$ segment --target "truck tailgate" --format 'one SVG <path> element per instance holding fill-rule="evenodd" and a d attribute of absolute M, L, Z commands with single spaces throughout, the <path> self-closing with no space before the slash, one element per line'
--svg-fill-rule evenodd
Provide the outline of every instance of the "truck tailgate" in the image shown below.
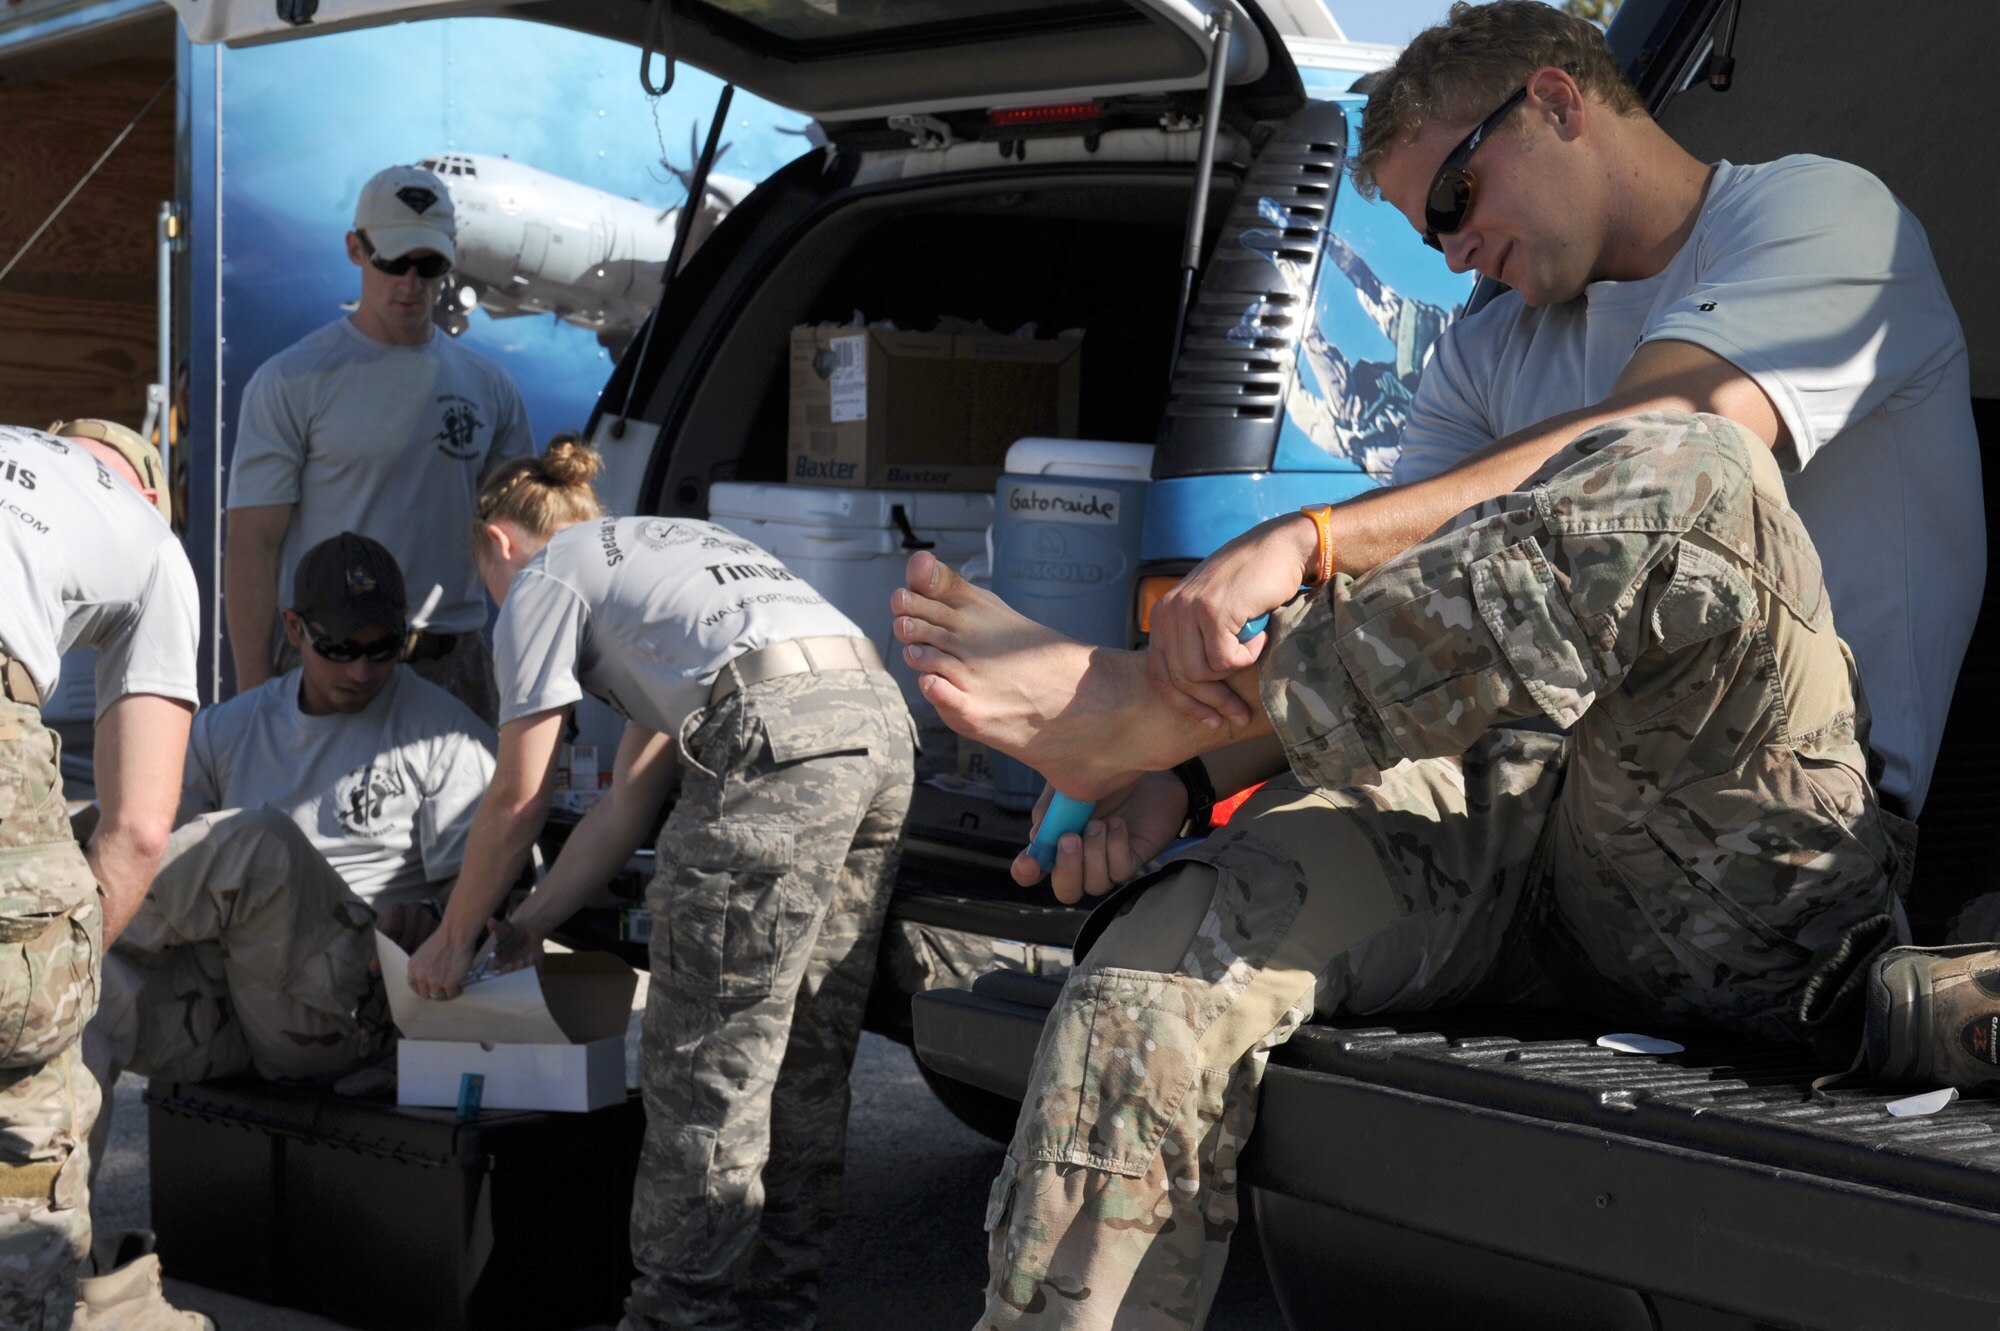
<path fill-rule="evenodd" d="M 1383 1019 L 1355 1029 L 1312 1024 L 1273 1055 L 1243 1172 L 1255 1194 L 1267 1257 L 1317 1271 L 1327 1298 L 1352 1307 L 1333 1222 L 1358 1218 L 1411 1235 L 1406 1251 L 1496 1254 L 1516 1265 L 1577 1274 L 1588 1289 L 1625 1295 L 1637 1326 L 1682 1324 L 1659 1314 L 1663 1300 L 1784 1327 L 2000 1326 L 2000 1290 L 1986 1269 L 2000 1230 L 2000 1102 L 1964 1099 L 1929 1117 L 1892 1118 L 1884 1106 L 1906 1092 L 1865 1086 L 1819 1104 L 1807 1097 L 1816 1068 L 1803 1051 L 1700 1033 L 1676 1033 L 1688 1049 L 1672 1056 L 1627 1056 L 1594 1045 L 1606 1024 L 1583 1014 L 1470 1009 Z M 922 995 L 915 1004 L 916 1050 L 934 1069 L 1018 1099 L 1055 982 L 994 975 L 968 993 Z M 1539 1324 L 1614 1325 L 1608 1311 L 1553 1318 L 1544 1305 Z M 1447 1280 L 1415 1259 L 1399 1283 Z M 1300 1301 L 1298 1272 L 1280 1280 L 1288 1306 Z"/>

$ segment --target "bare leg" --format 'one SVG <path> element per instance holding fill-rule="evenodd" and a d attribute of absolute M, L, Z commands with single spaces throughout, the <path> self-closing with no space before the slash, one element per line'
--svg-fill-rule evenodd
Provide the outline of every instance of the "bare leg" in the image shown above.
<path fill-rule="evenodd" d="M 1143 653 L 1079 644 L 1019 614 L 991 593 L 972 586 L 926 551 L 910 558 L 906 586 L 891 595 L 895 637 L 905 644 L 904 659 L 920 674 L 919 685 L 951 729 L 1035 768 L 1059 790 L 1081 799 L 1095 799 L 1120 789 L 1139 773 L 1162 770 L 1211 749 L 1270 730 L 1259 699 L 1255 669 L 1242 671 L 1228 682 L 1251 705 L 1252 723 L 1209 727 L 1190 720 L 1157 696 Z"/>

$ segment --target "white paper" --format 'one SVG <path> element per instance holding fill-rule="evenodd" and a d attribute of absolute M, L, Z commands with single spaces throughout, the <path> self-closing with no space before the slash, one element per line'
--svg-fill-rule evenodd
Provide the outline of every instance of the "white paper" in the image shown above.
<path fill-rule="evenodd" d="M 478 982 L 464 989 L 458 998 L 446 1001 L 426 999 L 415 994 L 408 982 L 409 956 L 395 941 L 378 931 L 375 935 L 382 976 L 396 1026 L 406 1038 L 414 1040 L 471 1041 L 487 1043 L 566 1044 L 571 1042 L 550 1012 L 537 971 L 531 967 Z"/>
<path fill-rule="evenodd" d="M 866 348 L 867 338 L 864 334 L 830 338 L 828 344 L 836 360 L 829 379 L 831 420 L 836 423 L 863 421 L 867 419 Z"/>
<path fill-rule="evenodd" d="M 1614 1033 L 1599 1037 L 1596 1042 L 1598 1046 L 1624 1053 L 1643 1054 L 1668 1054 L 1684 1052 L 1685 1046 L 1667 1039 L 1634 1033 Z"/>
<path fill-rule="evenodd" d="M 1957 1088 L 1948 1088 L 1896 1100 L 1886 1105 L 1887 1112 L 1892 1116 L 1901 1117 L 1923 1116 L 1936 1113 L 1960 1097 Z"/>

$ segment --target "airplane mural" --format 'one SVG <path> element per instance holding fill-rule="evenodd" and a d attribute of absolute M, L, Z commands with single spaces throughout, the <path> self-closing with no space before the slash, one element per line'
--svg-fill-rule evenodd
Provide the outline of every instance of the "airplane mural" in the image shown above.
<path fill-rule="evenodd" d="M 502 156 L 452 152 L 425 157 L 417 164 L 438 174 L 450 192 L 457 217 L 457 265 L 440 293 L 436 322 L 453 336 L 464 332 L 475 307 L 498 319 L 544 314 L 591 330 L 616 359 L 656 303 L 682 206 L 665 209 L 609 193 Z M 686 252 L 690 256 L 716 224 L 754 188 L 754 182 L 711 171 Z M 668 165 L 688 185 L 693 173 Z"/>

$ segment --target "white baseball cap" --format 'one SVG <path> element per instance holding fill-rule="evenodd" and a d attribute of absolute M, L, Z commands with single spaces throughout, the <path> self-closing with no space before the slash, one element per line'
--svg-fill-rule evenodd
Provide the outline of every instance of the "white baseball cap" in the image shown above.
<path fill-rule="evenodd" d="M 432 172 L 415 166 L 394 166 L 377 173 L 361 189 L 354 218 L 354 230 L 364 232 L 378 257 L 391 260 L 418 250 L 431 250 L 455 262 L 455 215 L 452 201 L 442 180 Z"/>

